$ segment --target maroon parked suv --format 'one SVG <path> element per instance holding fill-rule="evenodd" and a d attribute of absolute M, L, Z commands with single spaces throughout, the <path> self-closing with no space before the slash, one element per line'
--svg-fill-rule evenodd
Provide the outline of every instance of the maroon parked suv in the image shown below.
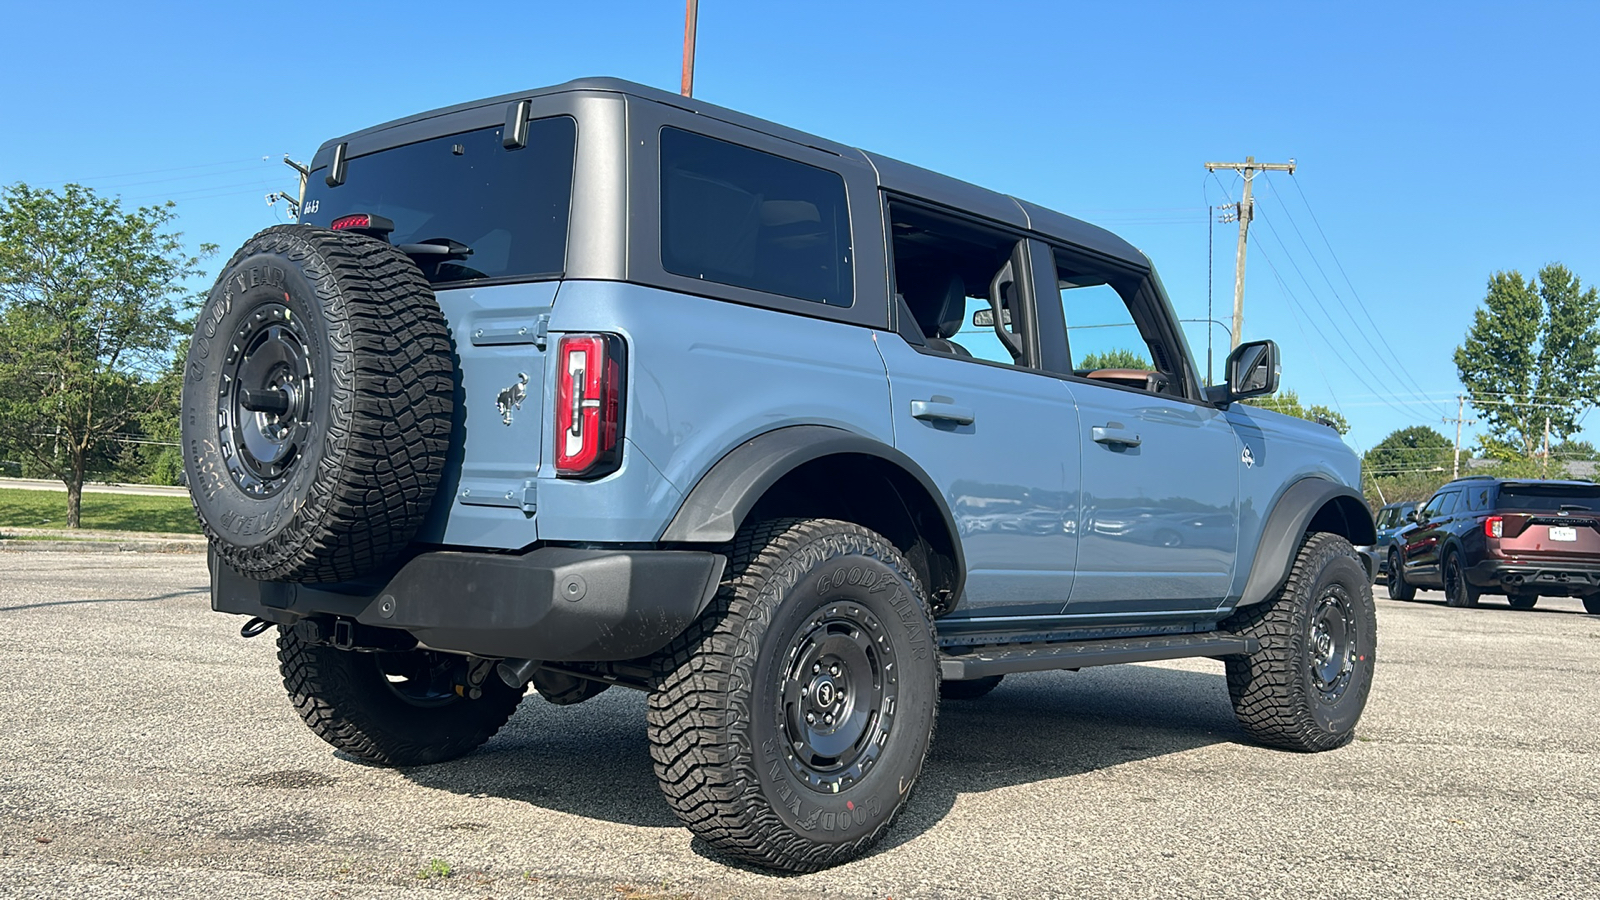
<path fill-rule="evenodd" d="M 1450 606 L 1474 606 L 1482 594 L 1504 594 L 1514 609 L 1532 609 L 1540 596 L 1581 596 L 1588 613 L 1600 615 L 1600 484 L 1572 481 L 1504 480 L 1479 476 L 1455 480 L 1441 487 L 1423 507 L 1412 514 L 1414 525 L 1397 533 L 1387 549 L 1389 596 L 1399 600 L 1412 600 L 1418 587 L 1442 588 Z"/>

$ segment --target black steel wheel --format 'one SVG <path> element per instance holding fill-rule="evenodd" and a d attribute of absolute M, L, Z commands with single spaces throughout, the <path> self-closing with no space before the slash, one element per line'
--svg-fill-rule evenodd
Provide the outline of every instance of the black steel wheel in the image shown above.
<path fill-rule="evenodd" d="M 1225 658 L 1229 691 L 1237 717 L 1247 733 L 1262 744 L 1300 751 L 1324 751 L 1349 743 L 1370 691 L 1376 654 L 1376 614 L 1366 569 L 1345 537 L 1327 533 L 1312 533 L 1302 545 L 1286 583 L 1274 598 L 1239 610 L 1222 627 L 1259 643 L 1256 652 Z"/>
<path fill-rule="evenodd" d="M 1398 548 L 1390 548 L 1388 556 L 1387 588 L 1388 596 L 1392 599 L 1402 601 L 1409 601 L 1414 599 L 1416 594 L 1416 586 L 1406 580 L 1403 567 L 1402 556 Z"/>
<path fill-rule="evenodd" d="M 1480 590 L 1468 581 L 1459 552 L 1452 552 L 1445 556 L 1443 586 L 1447 605 L 1453 607 L 1468 608 L 1477 606 L 1481 595 Z"/>
<path fill-rule="evenodd" d="M 879 535 L 853 524 L 826 519 L 780 519 L 749 525 L 735 539 L 721 589 L 702 618 L 658 655 L 648 720 L 652 755 L 662 792 L 682 822 L 715 849 L 755 865 L 786 871 L 815 871 L 859 855 L 881 837 L 909 796 L 931 743 L 939 692 L 936 636 L 921 582 L 896 548 Z"/>
<path fill-rule="evenodd" d="M 303 457 L 314 437 L 317 407 L 314 396 L 318 379 L 312 364 L 310 347 L 314 343 L 306 331 L 305 319 L 279 300 L 259 300 L 253 307 L 243 310 L 223 361 L 223 376 L 218 383 L 217 445 L 233 449 L 222 461 L 234 484 L 248 496 L 260 499 L 271 497 L 288 485 L 294 464 Z"/>

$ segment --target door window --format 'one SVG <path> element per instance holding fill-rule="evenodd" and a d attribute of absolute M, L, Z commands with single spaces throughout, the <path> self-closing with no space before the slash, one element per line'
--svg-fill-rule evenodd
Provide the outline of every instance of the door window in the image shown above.
<path fill-rule="evenodd" d="M 897 201 L 889 206 L 894 262 L 895 294 L 902 335 L 931 354 L 1025 368 L 1031 364 L 1025 327 L 1028 313 L 1020 301 L 1018 266 L 1013 263 L 1019 241 L 1017 237 Z"/>
<path fill-rule="evenodd" d="M 1428 521 L 1435 521 L 1449 514 L 1454 507 L 1458 491 L 1446 491 L 1435 495 L 1428 503 L 1425 508 L 1424 519 Z"/>
<path fill-rule="evenodd" d="M 1181 379 L 1172 361 L 1181 357 L 1168 351 L 1153 318 L 1138 316 L 1145 279 L 1139 275 L 1113 269 L 1058 247 L 1054 253 L 1058 295 L 1064 320 L 1072 374 L 1106 385 L 1182 395 Z"/>

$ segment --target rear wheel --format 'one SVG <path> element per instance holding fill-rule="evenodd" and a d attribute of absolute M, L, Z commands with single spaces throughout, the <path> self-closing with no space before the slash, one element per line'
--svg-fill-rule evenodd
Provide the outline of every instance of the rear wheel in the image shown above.
<path fill-rule="evenodd" d="M 1465 569 L 1462 564 L 1459 552 L 1452 552 L 1445 559 L 1443 585 L 1447 606 L 1468 608 L 1477 606 L 1482 592 L 1467 580 Z"/>
<path fill-rule="evenodd" d="M 1600 593 L 1587 595 L 1583 599 L 1583 604 L 1587 613 L 1594 615 L 1600 615 Z"/>
<path fill-rule="evenodd" d="M 821 519 L 780 519 L 748 526 L 736 537 L 722 586 L 707 612 L 656 658 L 656 686 L 649 700 L 648 732 L 659 784 L 679 819 L 712 847 L 755 865 L 795 872 L 821 869 L 860 854 L 881 836 L 905 802 L 927 755 L 937 710 L 939 679 L 934 628 L 918 577 L 893 546 L 877 534 L 850 523 Z"/>
<path fill-rule="evenodd" d="M 981 698 L 993 691 L 1003 680 L 1003 674 L 972 679 L 956 681 L 942 681 L 940 689 L 941 698 L 947 700 L 971 700 Z"/>
<path fill-rule="evenodd" d="M 423 650 L 365 653 L 306 642 L 294 629 L 279 626 L 278 653 L 284 684 L 298 712 L 314 733 L 334 747 L 366 761 L 387 766 L 411 766 L 443 762 L 463 756 L 487 741 L 504 725 L 522 700 L 523 690 L 510 688 L 485 668 L 488 677 L 478 685 L 470 685 L 469 658 Z M 474 687 L 482 693 L 477 700 L 468 697 Z"/>
<path fill-rule="evenodd" d="M 1390 599 L 1402 601 L 1409 601 L 1415 599 L 1416 587 L 1405 579 L 1400 552 L 1396 549 L 1390 549 L 1388 557 L 1387 590 Z"/>
<path fill-rule="evenodd" d="M 1539 598 L 1538 594 L 1512 594 L 1507 597 L 1510 608 L 1517 610 L 1529 610 L 1534 608 Z"/>
<path fill-rule="evenodd" d="M 1247 733 L 1263 744 L 1297 751 L 1322 751 L 1340 747 L 1351 739 L 1370 690 L 1375 659 L 1376 615 L 1366 571 L 1347 539 L 1329 533 L 1313 533 L 1303 543 L 1287 581 L 1276 597 L 1237 612 L 1223 627 L 1260 643 L 1255 653 L 1225 658 L 1230 695 L 1238 718 Z"/>

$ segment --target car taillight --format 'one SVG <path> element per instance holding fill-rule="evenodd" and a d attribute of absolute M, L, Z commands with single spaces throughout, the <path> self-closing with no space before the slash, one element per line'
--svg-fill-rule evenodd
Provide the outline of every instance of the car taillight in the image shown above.
<path fill-rule="evenodd" d="M 574 334 L 563 336 L 558 343 L 555 424 L 556 475 L 566 478 L 596 477 L 616 470 L 621 463 L 625 378 L 625 346 L 620 336 L 604 334 Z"/>
<path fill-rule="evenodd" d="M 1484 521 L 1484 532 L 1487 537 L 1498 538 L 1502 537 L 1503 533 L 1503 517 L 1499 516 L 1489 516 Z"/>

